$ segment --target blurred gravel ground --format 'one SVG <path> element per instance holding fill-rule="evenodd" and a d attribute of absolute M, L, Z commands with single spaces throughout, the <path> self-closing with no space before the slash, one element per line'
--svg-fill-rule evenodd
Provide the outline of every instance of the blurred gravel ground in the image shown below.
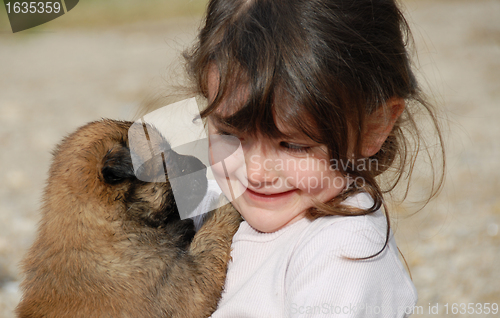
<path fill-rule="evenodd" d="M 405 3 L 407 17 L 413 29 L 418 51 L 420 69 L 439 106 L 444 109 L 449 128 L 445 132 L 448 145 L 448 171 L 447 182 L 441 196 L 411 218 L 406 216 L 412 208 L 407 204 L 398 209 L 401 213 L 395 226 L 398 243 L 410 267 L 414 282 L 417 287 L 423 312 L 416 312 L 415 317 L 495 317 L 479 314 L 452 315 L 451 308 L 452 303 L 500 303 L 500 161 L 500 1 L 410 1 Z M 38 209 L 53 147 L 67 134 L 86 122 L 106 117 L 118 119 L 132 119 L 141 103 L 162 92 L 171 76 L 172 65 L 182 50 L 195 36 L 198 20 L 192 18 L 104 27 L 96 29 L 51 30 L 49 23 L 42 31 L 24 34 L 0 33 L 0 163 L 0 317 L 13 318 L 12 310 L 20 299 L 18 290 L 19 276 L 18 263 L 33 240 L 39 218 Z M 423 188 L 417 183 L 412 190 L 411 198 L 416 199 Z M 429 314 L 429 307 L 439 304 L 439 314 Z M 450 313 L 445 316 L 444 307 L 449 302 Z"/>

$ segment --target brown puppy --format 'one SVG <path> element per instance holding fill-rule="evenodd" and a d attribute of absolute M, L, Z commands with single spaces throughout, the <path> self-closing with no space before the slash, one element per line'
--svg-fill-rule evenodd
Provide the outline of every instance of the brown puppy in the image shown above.
<path fill-rule="evenodd" d="M 229 204 L 217 210 L 196 234 L 191 220 L 180 220 L 168 178 L 165 182 L 144 182 L 137 179 L 136 174 L 165 180 L 164 171 L 155 160 L 148 161 L 134 174 L 129 146 L 128 132 L 131 122 L 104 120 L 86 125 L 65 139 L 56 149 L 43 199 L 42 216 L 37 238 L 22 263 L 25 279 L 22 284 L 23 297 L 16 310 L 18 317 L 177 317 L 188 318 L 209 316 L 215 309 L 223 288 L 232 237 L 239 225 L 240 216 Z M 167 142 L 154 130 L 148 127 L 149 142 L 144 142 L 144 149 L 136 150 L 133 155 L 147 159 L 149 147 L 164 150 L 160 162 L 166 165 L 171 179 L 177 174 L 201 171 L 199 179 L 189 181 L 190 193 L 193 208 L 199 203 L 206 190 L 206 180 L 201 162 L 193 157 L 181 156 L 170 150 Z M 131 135 L 144 133 L 143 127 L 131 129 Z"/>

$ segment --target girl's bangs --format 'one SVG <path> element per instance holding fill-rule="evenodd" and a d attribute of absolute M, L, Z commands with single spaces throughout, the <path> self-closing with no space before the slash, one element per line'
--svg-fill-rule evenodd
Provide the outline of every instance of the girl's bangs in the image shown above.
<path fill-rule="evenodd" d="M 253 136 L 261 136 L 273 139 L 291 139 L 299 135 L 320 143 L 321 139 L 317 131 L 317 124 L 313 117 L 308 110 L 310 105 L 306 106 L 297 101 L 287 90 L 283 88 L 284 84 L 277 84 L 271 79 L 261 78 L 260 82 L 268 80 L 272 83 L 262 83 L 257 87 L 245 79 L 248 77 L 240 72 L 231 73 L 230 79 L 224 79 L 224 75 L 220 75 L 219 89 L 215 98 L 202 113 L 202 117 L 210 116 L 211 120 L 216 121 L 219 126 L 227 127 L 228 131 L 238 134 L 247 134 Z"/>

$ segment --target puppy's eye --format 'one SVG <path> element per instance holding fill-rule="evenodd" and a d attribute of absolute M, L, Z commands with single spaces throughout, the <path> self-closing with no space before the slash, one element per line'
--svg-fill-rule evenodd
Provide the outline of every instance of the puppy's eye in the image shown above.
<path fill-rule="evenodd" d="M 116 167 L 112 167 L 108 166 L 102 168 L 102 175 L 104 179 L 105 182 L 112 185 L 117 184 L 123 182 L 126 178 L 126 176 L 122 173 L 121 169 L 116 169 Z"/>
<path fill-rule="evenodd" d="M 121 147 L 119 148 L 110 150 L 103 159 L 103 166 L 101 170 L 102 177 L 106 183 L 114 185 L 114 184 L 118 184 L 126 180 L 135 176 L 133 169 L 130 155 L 130 151 L 125 147 Z"/>

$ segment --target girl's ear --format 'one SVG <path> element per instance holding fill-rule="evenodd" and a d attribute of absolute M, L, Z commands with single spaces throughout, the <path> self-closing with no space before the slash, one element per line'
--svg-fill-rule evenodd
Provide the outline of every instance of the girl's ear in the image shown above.
<path fill-rule="evenodd" d="M 381 106 L 368 116 L 362 133 L 362 156 L 366 157 L 370 157 L 376 154 L 380 149 L 392 130 L 397 120 L 401 115 L 405 107 L 405 102 L 403 98 L 393 97 L 386 101 L 386 105 Z"/>

